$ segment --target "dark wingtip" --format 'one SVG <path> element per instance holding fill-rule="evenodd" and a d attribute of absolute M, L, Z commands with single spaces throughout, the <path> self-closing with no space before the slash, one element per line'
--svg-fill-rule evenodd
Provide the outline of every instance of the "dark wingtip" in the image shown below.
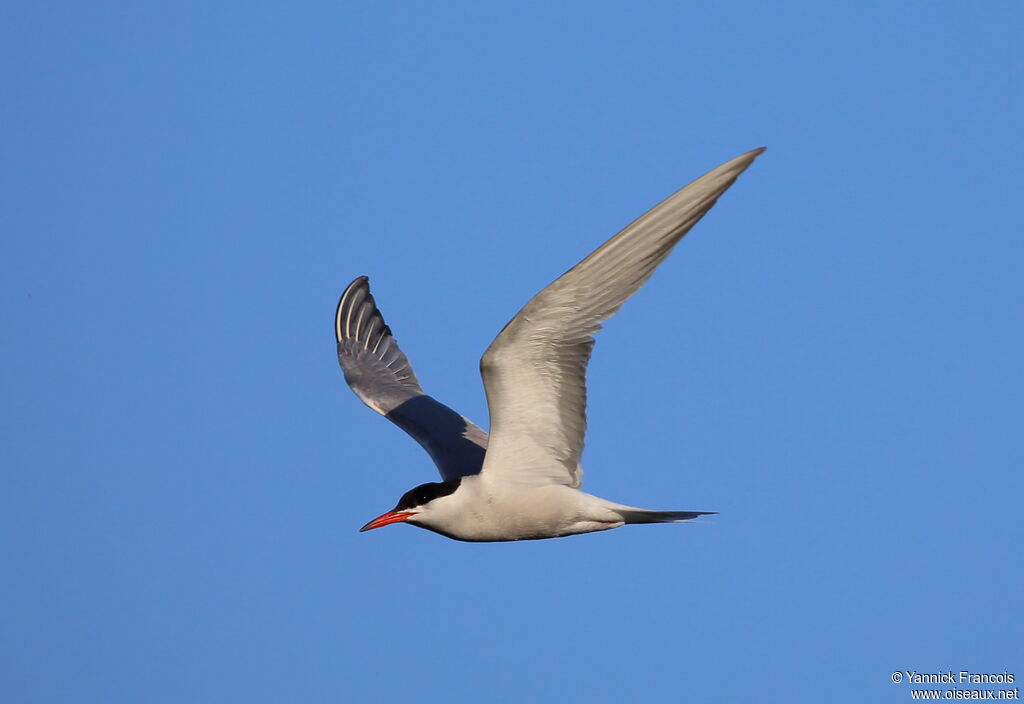
<path fill-rule="evenodd" d="M 342 339 L 340 320 L 343 305 L 349 293 L 358 288 L 365 287 L 369 294 L 368 276 L 362 275 L 354 279 L 343 291 L 338 300 L 335 313 L 335 322 L 336 342 L 341 343 Z"/>
<path fill-rule="evenodd" d="M 767 147 L 762 146 L 747 152 L 739 156 L 736 160 L 742 160 L 746 161 L 748 165 L 754 161 L 759 156 L 766 151 Z"/>
<path fill-rule="evenodd" d="M 763 146 L 744 153 L 732 160 L 734 162 L 741 162 L 745 163 L 744 170 L 768 148 Z"/>

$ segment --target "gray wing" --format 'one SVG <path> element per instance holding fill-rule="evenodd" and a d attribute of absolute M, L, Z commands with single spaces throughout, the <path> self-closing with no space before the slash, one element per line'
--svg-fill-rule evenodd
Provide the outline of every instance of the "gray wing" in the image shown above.
<path fill-rule="evenodd" d="M 487 433 L 467 419 L 423 392 L 408 360 L 397 344 L 375 303 L 366 276 L 354 280 L 341 295 L 336 312 L 335 327 L 339 362 L 348 385 L 367 406 L 389 419 L 413 437 L 431 455 L 444 481 L 480 472 L 487 444 Z"/>
<path fill-rule="evenodd" d="M 584 443 L 586 402 L 585 374 L 594 342 L 593 335 L 645 282 L 676 245 L 764 149 L 750 151 L 714 169 L 648 211 L 531 299 L 497 336 L 483 356 L 480 364 L 490 410 L 490 440 L 482 474 L 502 480 L 527 483 L 557 483 L 577 488 L 583 483 L 579 465 Z"/>

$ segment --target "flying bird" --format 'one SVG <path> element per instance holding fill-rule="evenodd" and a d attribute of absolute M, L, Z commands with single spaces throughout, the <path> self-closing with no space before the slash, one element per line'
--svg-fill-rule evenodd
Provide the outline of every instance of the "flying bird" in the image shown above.
<path fill-rule="evenodd" d="M 681 239 L 693 227 L 765 148 L 758 148 L 726 162 L 656 205 L 532 298 L 500 332 L 483 355 L 480 365 L 490 414 L 490 434 L 424 392 L 408 360 L 385 323 L 363 275 L 352 282 L 339 299 L 335 321 L 338 357 L 347 383 L 365 404 L 402 428 L 426 450 L 438 468 L 442 481 L 423 484 L 405 493 L 394 508 L 365 524 L 362 532 L 395 523 L 407 523 L 462 541 L 506 541 L 550 538 L 617 528 L 626 524 L 677 523 L 715 512 L 650 510 L 615 503 L 581 491 L 583 470 L 580 466 L 586 423 L 586 371 L 597 331 L 640 288 Z"/>

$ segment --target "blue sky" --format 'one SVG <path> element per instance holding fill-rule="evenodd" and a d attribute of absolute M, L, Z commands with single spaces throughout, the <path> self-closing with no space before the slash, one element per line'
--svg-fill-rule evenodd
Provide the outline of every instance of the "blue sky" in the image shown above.
<path fill-rule="evenodd" d="M 1022 6 L 1018 3 L 380 3 L 245 3 L 7 3 L 0 12 L 0 210 L 2 359 L 0 697 L 7 702 L 243 702 L 910 701 L 909 686 L 890 682 L 893 670 L 1024 672 L 1021 653 L 1022 277 Z M 529 297 L 658 200 L 724 160 L 763 144 L 769 148 L 599 337 L 591 370 L 586 489 L 631 505 L 722 512 L 701 525 L 631 527 L 603 534 L 520 544 L 466 545 L 402 525 L 359 535 L 357 528 L 435 472 L 426 454 L 347 391 L 336 363 L 331 323 L 337 296 L 354 276 L 369 274 L 379 304 L 428 391 L 485 426 L 488 416 L 476 365 L 488 342 Z"/>

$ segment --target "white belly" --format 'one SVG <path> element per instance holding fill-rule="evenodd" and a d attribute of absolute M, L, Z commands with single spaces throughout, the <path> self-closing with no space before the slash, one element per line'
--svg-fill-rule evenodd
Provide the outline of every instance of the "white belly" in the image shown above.
<path fill-rule="evenodd" d="M 424 522 L 422 526 L 456 539 L 470 541 L 499 541 L 541 539 L 611 529 L 623 525 L 624 521 L 620 515 L 605 506 L 609 503 L 597 497 L 560 485 L 527 486 L 515 485 L 490 485 L 483 481 L 466 478 L 462 482 L 469 485 L 458 508 L 454 506 L 445 521 L 430 525 Z"/>

